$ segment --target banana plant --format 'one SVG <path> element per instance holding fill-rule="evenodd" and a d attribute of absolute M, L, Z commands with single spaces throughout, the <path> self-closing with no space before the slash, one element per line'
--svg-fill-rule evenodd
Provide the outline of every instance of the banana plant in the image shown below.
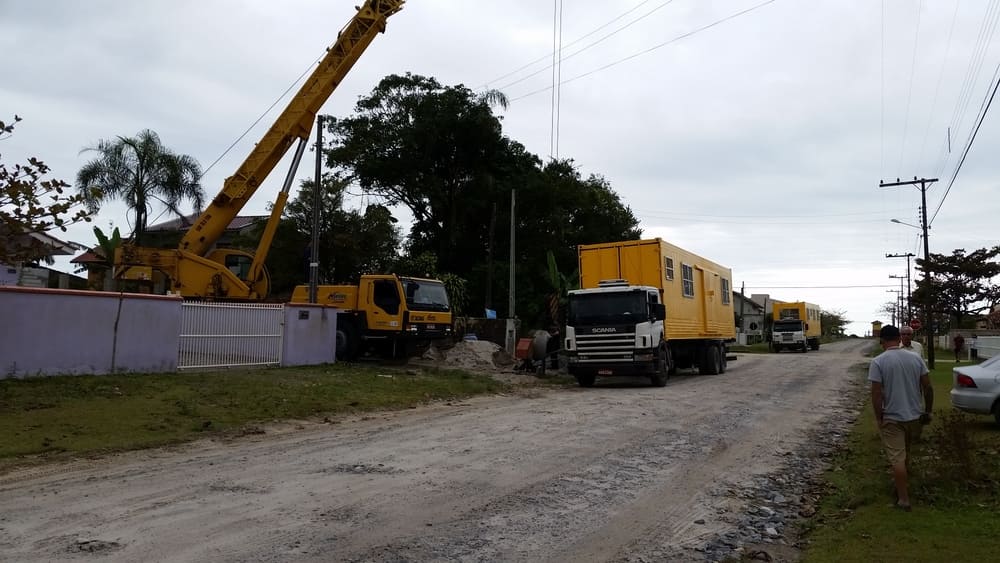
<path fill-rule="evenodd" d="M 579 288 L 579 271 L 576 270 L 568 276 L 560 272 L 553 251 L 547 251 L 548 280 L 553 290 L 547 297 L 547 303 L 551 324 L 558 326 L 561 318 L 560 311 L 565 305 L 566 299 L 566 291 Z"/>
<path fill-rule="evenodd" d="M 109 291 L 113 290 L 113 277 L 114 257 L 116 249 L 122 244 L 120 233 L 117 227 L 112 231 L 110 237 L 104 234 L 99 227 L 95 226 L 93 231 L 98 242 L 97 254 L 103 259 L 96 265 L 100 268 L 106 270 L 104 276 L 104 290 Z"/>

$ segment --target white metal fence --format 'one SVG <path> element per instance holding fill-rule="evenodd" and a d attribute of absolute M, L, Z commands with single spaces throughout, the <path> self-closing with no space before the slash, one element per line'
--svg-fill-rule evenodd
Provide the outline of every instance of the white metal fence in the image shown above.
<path fill-rule="evenodd" d="M 1000 354 L 1000 336 L 978 336 L 975 341 L 978 357 L 983 359 L 987 359 Z M 953 343 L 951 335 L 937 335 L 937 344 L 938 348 L 949 350 L 953 348 Z M 971 359 L 972 337 L 965 337 L 963 349 L 964 358 Z"/>
<path fill-rule="evenodd" d="M 281 363 L 283 304 L 186 303 L 182 304 L 181 329 L 179 344 L 178 369 L 207 368 L 264 365 L 277 365 Z"/>

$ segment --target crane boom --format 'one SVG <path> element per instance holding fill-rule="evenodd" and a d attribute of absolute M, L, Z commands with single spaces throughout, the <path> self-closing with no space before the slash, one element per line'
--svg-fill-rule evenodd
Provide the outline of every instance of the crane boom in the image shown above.
<path fill-rule="evenodd" d="M 317 113 L 378 33 L 385 32 L 387 18 L 401 10 L 405 0 L 365 0 L 352 18 L 339 33 L 314 71 L 233 175 L 226 179 L 222 189 L 185 234 L 176 249 L 148 248 L 125 244 L 117 250 L 115 257 L 116 276 L 124 279 L 153 280 L 153 270 L 162 272 L 170 281 L 170 290 L 185 297 L 200 298 L 263 299 L 269 291 L 269 279 L 263 267 L 277 224 L 281 216 L 294 173 Z M 300 143 L 291 171 L 278 195 L 255 256 L 240 250 L 215 248 L 216 244 L 234 219 L 297 139 Z"/>
<path fill-rule="evenodd" d="M 178 249 L 202 256 L 207 253 L 288 150 L 296 139 L 307 139 L 319 110 L 378 33 L 384 31 L 387 18 L 400 10 L 405 0 L 368 0 L 346 26 L 339 32 L 338 37 L 313 73 L 233 175 L 226 179 L 222 190 L 204 211 L 180 242 Z"/>

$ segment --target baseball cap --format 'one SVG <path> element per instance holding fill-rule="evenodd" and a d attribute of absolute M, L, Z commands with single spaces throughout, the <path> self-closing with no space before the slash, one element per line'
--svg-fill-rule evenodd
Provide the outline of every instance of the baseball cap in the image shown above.
<path fill-rule="evenodd" d="M 900 331 L 896 326 L 890 325 L 886 325 L 881 327 L 880 334 L 880 339 L 887 341 L 895 340 L 899 339 L 900 335 Z"/>

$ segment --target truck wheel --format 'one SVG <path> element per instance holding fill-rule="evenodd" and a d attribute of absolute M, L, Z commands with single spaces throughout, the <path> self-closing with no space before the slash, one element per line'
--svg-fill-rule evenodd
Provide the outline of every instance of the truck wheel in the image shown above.
<path fill-rule="evenodd" d="M 356 323 L 350 317 L 344 316 L 338 317 L 336 340 L 336 360 L 347 361 L 353 361 L 357 356 L 360 340 L 360 335 Z"/>
<path fill-rule="evenodd" d="M 772 346 L 774 353 L 780 353 L 781 347 L 781 345 L 776 343 L 772 345 Z"/>
<path fill-rule="evenodd" d="M 720 353 L 720 374 L 725 373 L 727 369 L 727 351 L 724 345 L 719 345 Z"/>
<path fill-rule="evenodd" d="M 596 376 L 592 374 L 586 375 L 577 375 L 576 378 L 580 387 L 590 388 L 594 386 L 596 380 Z"/>
<path fill-rule="evenodd" d="M 817 351 L 820 347 L 820 343 L 817 339 L 816 341 L 812 342 L 810 346 L 812 350 Z"/>
<path fill-rule="evenodd" d="M 719 346 L 711 345 L 704 349 L 699 368 L 699 372 L 704 375 L 715 375 L 719 373 L 720 366 L 719 353 Z"/>
<path fill-rule="evenodd" d="M 664 387 L 669 377 L 670 365 L 670 354 L 665 344 L 661 344 L 658 349 L 656 363 L 655 367 L 656 371 L 651 377 L 651 382 L 653 386 L 660 387 Z"/>
<path fill-rule="evenodd" d="M 801 348 L 801 352 L 803 353 L 807 353 L 809 348 L 808 343 L 805 341 L 804 341 Z"/>

